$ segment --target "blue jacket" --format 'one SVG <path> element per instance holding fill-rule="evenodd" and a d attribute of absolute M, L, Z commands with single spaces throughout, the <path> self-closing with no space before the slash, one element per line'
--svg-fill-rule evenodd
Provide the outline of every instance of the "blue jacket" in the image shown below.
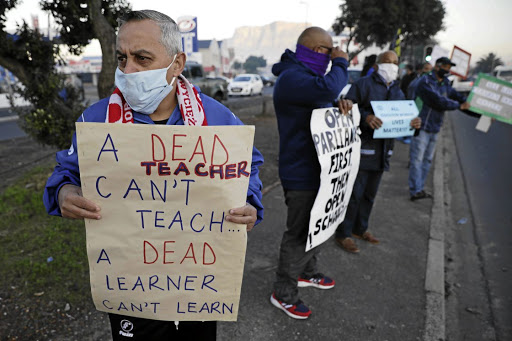
<path fill-rule="evenodd" d="M 415 100 L 416 98 L 416 93 L 417 87 L 419 80 L 423 77 L 425 77 L 425 75 L 420 75 L 415 78 L 415 79 L 411 81 L 407 89 L 407 94 L 405 94 L 407 99 L 411 100 Z"/>
<path fill-rule="evenodd" d="M 60 208 L 58 202 L 58 192 L 63 185 L 70 183 L 81 187 L 77 151 L 76 134 L 73 134 L 71 149 L 58 152 L 56 157 L 57 163 L 53 173 L 48 180 L 44 192 L 44 202 L 47 212 L 51 215 L 61 216 Z M 257 225 L 263 218 L 262 192 L 261 194 L 262 183 L 259 178 L 259 172 L 258 168 L 263 162 L 263 158 L 260 152 L 253 147 L 251 172 L 247 196 L 247 201 L 257 209 Z M 243 123 L 223 105 L 204 94 L 200 93 L 201 98 L 204 106 L 206 118 L 209 125 L 243 125 Z M 109 98 L 105 98 L 86 109 L 77 121 L 80 122 L 105 122 L 107 109 Z M 184 123 L 178 106 L 176 106 L 166 125 L 183 125 Z M 134 111 L 134 124 L 154 124 L 148 115 L 140 114 Z"/>
<path fill-rule="evenodd" d="M 312 138 L 310 127 L 311 114 L 314 109 L 333 106 L 336 99 L 347 82 L 348 76 L 347 71 L 348 61 L 343 58 L 333 58 L 330 72 L 324 76 L 320 76 L 296 58 L 295 53 L 287 49 L 282 56 L 279 63 L 274 64 L 271 72 L 278 77 L 275 84 L 273 99 L 277 118 L 280 141 L 279 152 L 279 174 L 283 188 L 291 190 L 318 190 L 320 183 L 320 166 Z"/>
<path fill-rule="evenodd" d="M 373 139 L 374 130 L 366 123 L 366 117 L 370 114 L 374 114 L 370 101 L 397 100 L 403 100 L 406 98 L 400 88 L 399 81 L 395 81 L 388 87 L 382 77 L 376 71 L 369 76 L 362 77 L 355 83 L 351 87 L 345 98 L 351 100 L 358 105 L 361 115 L 360 127 L 361 131 L 361 156 L 359 169 L 366 170 L 381 171 L 389 169 L 389 160 L 393 152 L 394 143 L 394 139 Z"/>
<path fill-rule="evenodd" d="M 446 76 L 442 81 L 438 81 L 434 71 L 419 79 L 415 94 L 423 101 L 423 107 L 422 107 L 419 115 L 422 120 L 421 129 L 431 133 L 438 133 L 443 123 L 444 117 L 444 111 L 458 109 L 461 103 L 465 102 L 465 97 L 457 92 L 451 87 L 450 82 Z"/>

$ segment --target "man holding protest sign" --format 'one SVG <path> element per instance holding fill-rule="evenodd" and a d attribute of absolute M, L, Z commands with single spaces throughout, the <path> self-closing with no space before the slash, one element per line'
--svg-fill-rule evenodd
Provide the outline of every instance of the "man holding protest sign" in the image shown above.
<path fill-rule="evenodd" d="M 199 92 L 181 73 L 185 67 L 186 55 L 182 52 L 180 32 L 175 22 L 165 14 L 150 10 L 129 12 L 121 21 L 117 41 L 118 68 L 115 75 L 117 87 L 109 98 L 102 99 L 84 111 L 78 122 L 124 123 L 172 126 L 216 126 L 243 125 L 239 119 L 220 103 Z M 77 139 L 75 134 L 70 149 L 57 153 L 57 165 L 45 188 L 44 201 L 49 214 L 75 219 L 99 220 L 109 212 L 102 213 L 98 204 L 82 196 L 82 186 L 78 161 Z M 214 340 L 216 336 L 216 322 L 183 322 L 178 325 L 161 317 L 155 320 L 109 313 L 114 340 L 166 340 L 174 336 L 205 340 Z M 263 218 L 261 183 L 258 176 L 258 168 L 263 162 L 263 156 L 253 147 L 251 168 L 246 170 L 244 165 L 238 165 L 238 177 L 249 177 L 245 206 L 228 209 L 227 215 L 222 214 L 226 221 L 237 224 L 247 225 L 247 232 Z M 204 157 L 204 163 L 199 163 L 195 168 L 196 175 L 206 177 L 208 168 L 212 179 L 216 176 L 227 179 L 237 177 L 236 165 L 226 165 L 225 170 L 213 168 L 213 154 L 210 168 L 206 166 L 205 149 L 201 137 L 193 142 L 185 140 L 183 135 L 175 135 L 172 142 L 178 136 L 181 144 L 173 143 L 172 152 L 173 161 L 177 150 L 184 150 L 184 143 L 197 143 L 189 162 L 197 155 Z M 172 174 L 166 163 L 160 162 L 155 169 L 153 162 L 139 162 L 149 176 L 152 171 L 164 176 Z M 115 146 L 109 134 L 97 158 L 106 152 L 113 153 L 117 162 L 119 146 Z M 100 185 L 107 179 L 103 176 L 96 181 L 96 189 L 102 198 L 111 198 Z M 183 161 L 173 174 L 190 173 Z M 141 191 L 132 181 L 124 197 L 130 192 L 137 191 L 143 201 Z M 119 290 L 125 290 L 124 277 L 117 277 Z M 155 211 L 154 227 L 164 219 Z M 177 221 L 183 227 L 181 216 L 177 214 L 168 229 Z M 161 287 L 150 278 L 149 289 Z M 188 205 L 190 179 L 182 181 L 187 183 L 186 192 Z M 207 147 L 214 148 L 217 139 L 227 153 L 226 148 L 217 136 L 212 145 Z M 211 280 L 203 282 L 203 287 L 212 289 Z M 98 262 L 109 260 L 108 255 L 98 257 Z M 155 155 L 155 138 L 153 133 L 153 158 L 157 161 Z M 149 210 L 140 210 L 144 230 L 144 214 Z M 213 224 L 222 225 L 222 221 L 210 222 L 210 232 Z M 154 184 L 151 180 L 151 191 L 155 201 Z M 141 283 L 137 282 L 132 289 L 143 288 Z M 203 263 L 208 262 L 205 258 L 206 242 L 203 251 Z M 164 248 L 164 257 L 172 253 Z M 190 227 L 196 232 L 191 222 L 199 213 L 190 222 Z M 107 288 L 111 289 L 107 276 Z M 162 192 L 157 188 L 158 193 L 162 198 Z M 178 185 L 175 179 L 173 189 Z"/>
<path fill-rule="evenodd" d="M 323 29 L 316 27 L 309 27 L 298 38 L 296 52 L 286 50 L 279 63 L 275 64 L 272 71 L 278 77 L 274 90 L 274 102 L 280 138 L 279 173 L 288 209 L 286 228 L 281 244 L 279 261 L 276 280 L 271 298 L 271 303 L 292 318 L 307 319 L 311 313 L 310 309 L 298 299 L 298 286 L 311 286 L 323 289 L 334 288 L 335 281 L 316 272 L 316 249 L 305 251 L 309 227 L 310 214 L 320 185 L 320 166 L 309 126 L 313 109 L 340 106 L 341 111 L 346 112 L 351 108 L 351 104 L 345 101 L 337 103 L 335 100 L 347 82 L 348 55 L 338 47 L 333 47 L 332 37 Z M 330 72 L 325 74 L 330 60 L 332 64 Z"/>
<path fill-rule="evenodd" d="M 432 195 L 424 191 L 425 182 L 433 159 L 437 137 L 443 123 L 445 111 L 458 109 L 462 110 L 466 110 L 470 107 L 469 103 L 465 102 L 466 98 L 453 89 L 447 76 L 450 72 L 451 67 L 455 65 L 448 57 L 442 57 L 437 59 L 433 71 L 429 74 L 419 79 L 416 88 L 416 95 L 421 100 L 423 104 L 420 110 L 420 116 L 422 120 L 421 127 L 418 135 L 412 138 L 410 148 L 409 189 L 410 199 L 414 201 L 419 199 L 430 198 Z"/>
<path fill-rule="evenodd" d="M 361 156 L 358 174 L 352 192 L 344 221 L 338 227 L 336 233 L 336 243 L 346 251 L 352 253 L 358 253 L 359 249 L 352 237 L 364 240 L 373 244 L 380 243 L 371 233 L 367 231 L 369 219 L 373 204 L 379 186 L 383 171 L 389 169 L 389 160 L 392 154 L 394 143 L 394 138 L 374 139 L 374 130 L 381 128 L 383 123 L 373 112 L 371 101 L 404 100 L 405 96 L 400 89 L 399 83 L 396 79 L 398 74 L 398 57 L 394 51 L 386 51 L 378 56 L 377 63 L 377 71 L 371 75 L 360 79 L 353 85 L 345 97 L 358 104 L 361 115 Z M 418 117 L 411 120 L 410 126 L 419 129 L 421 122 Z"/>

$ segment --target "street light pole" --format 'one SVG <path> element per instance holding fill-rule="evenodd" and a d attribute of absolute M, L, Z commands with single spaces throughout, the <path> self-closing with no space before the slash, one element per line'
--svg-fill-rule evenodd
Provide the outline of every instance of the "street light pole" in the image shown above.
<path fill-rule="evenodd" d="M 309 3 L 305 1 L 300 1 L 299 4 L 301 4 L 305 5 L 306 10 L 305 27 L 306 29 L 308 25 L 307 19 L 308 21 L 308 15 Z"/>

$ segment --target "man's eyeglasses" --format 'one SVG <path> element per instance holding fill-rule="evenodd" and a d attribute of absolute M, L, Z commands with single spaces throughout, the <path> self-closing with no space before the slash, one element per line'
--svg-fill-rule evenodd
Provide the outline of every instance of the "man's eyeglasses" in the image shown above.
<path fill-rule="evenodd" d="M 328 47 L 321 45 L 319 47 L 323 48 L 327 50 L 328 50 L 329 54 L 332 54 L 333 47 Z"/>

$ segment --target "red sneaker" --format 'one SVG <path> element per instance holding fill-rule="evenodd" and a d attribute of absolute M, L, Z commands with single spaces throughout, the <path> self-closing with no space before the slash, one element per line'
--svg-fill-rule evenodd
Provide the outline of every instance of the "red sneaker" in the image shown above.
<path fill-rule="evenodd" d="M 330 289 L 334 287 L 336 282 L 332 279 L 320 273 L 316 273 L 318 274 L 314 274 L 311 278 L 305 278 L 299 277 L 298 282 L 298 287 L 313 287 L 321 289 Z"/>
<path fill-rule="evenodd" d="M 311 315 L 311 310 L 306 306 L 300 300 L 294 304 L 290 304 L 283 302 L 279 300 L 275 297 L 275 292 L 271 296 L 270 301 L 273 305 L 283 311 L 289 316 L 295 319 L 306 319 Z"/>

